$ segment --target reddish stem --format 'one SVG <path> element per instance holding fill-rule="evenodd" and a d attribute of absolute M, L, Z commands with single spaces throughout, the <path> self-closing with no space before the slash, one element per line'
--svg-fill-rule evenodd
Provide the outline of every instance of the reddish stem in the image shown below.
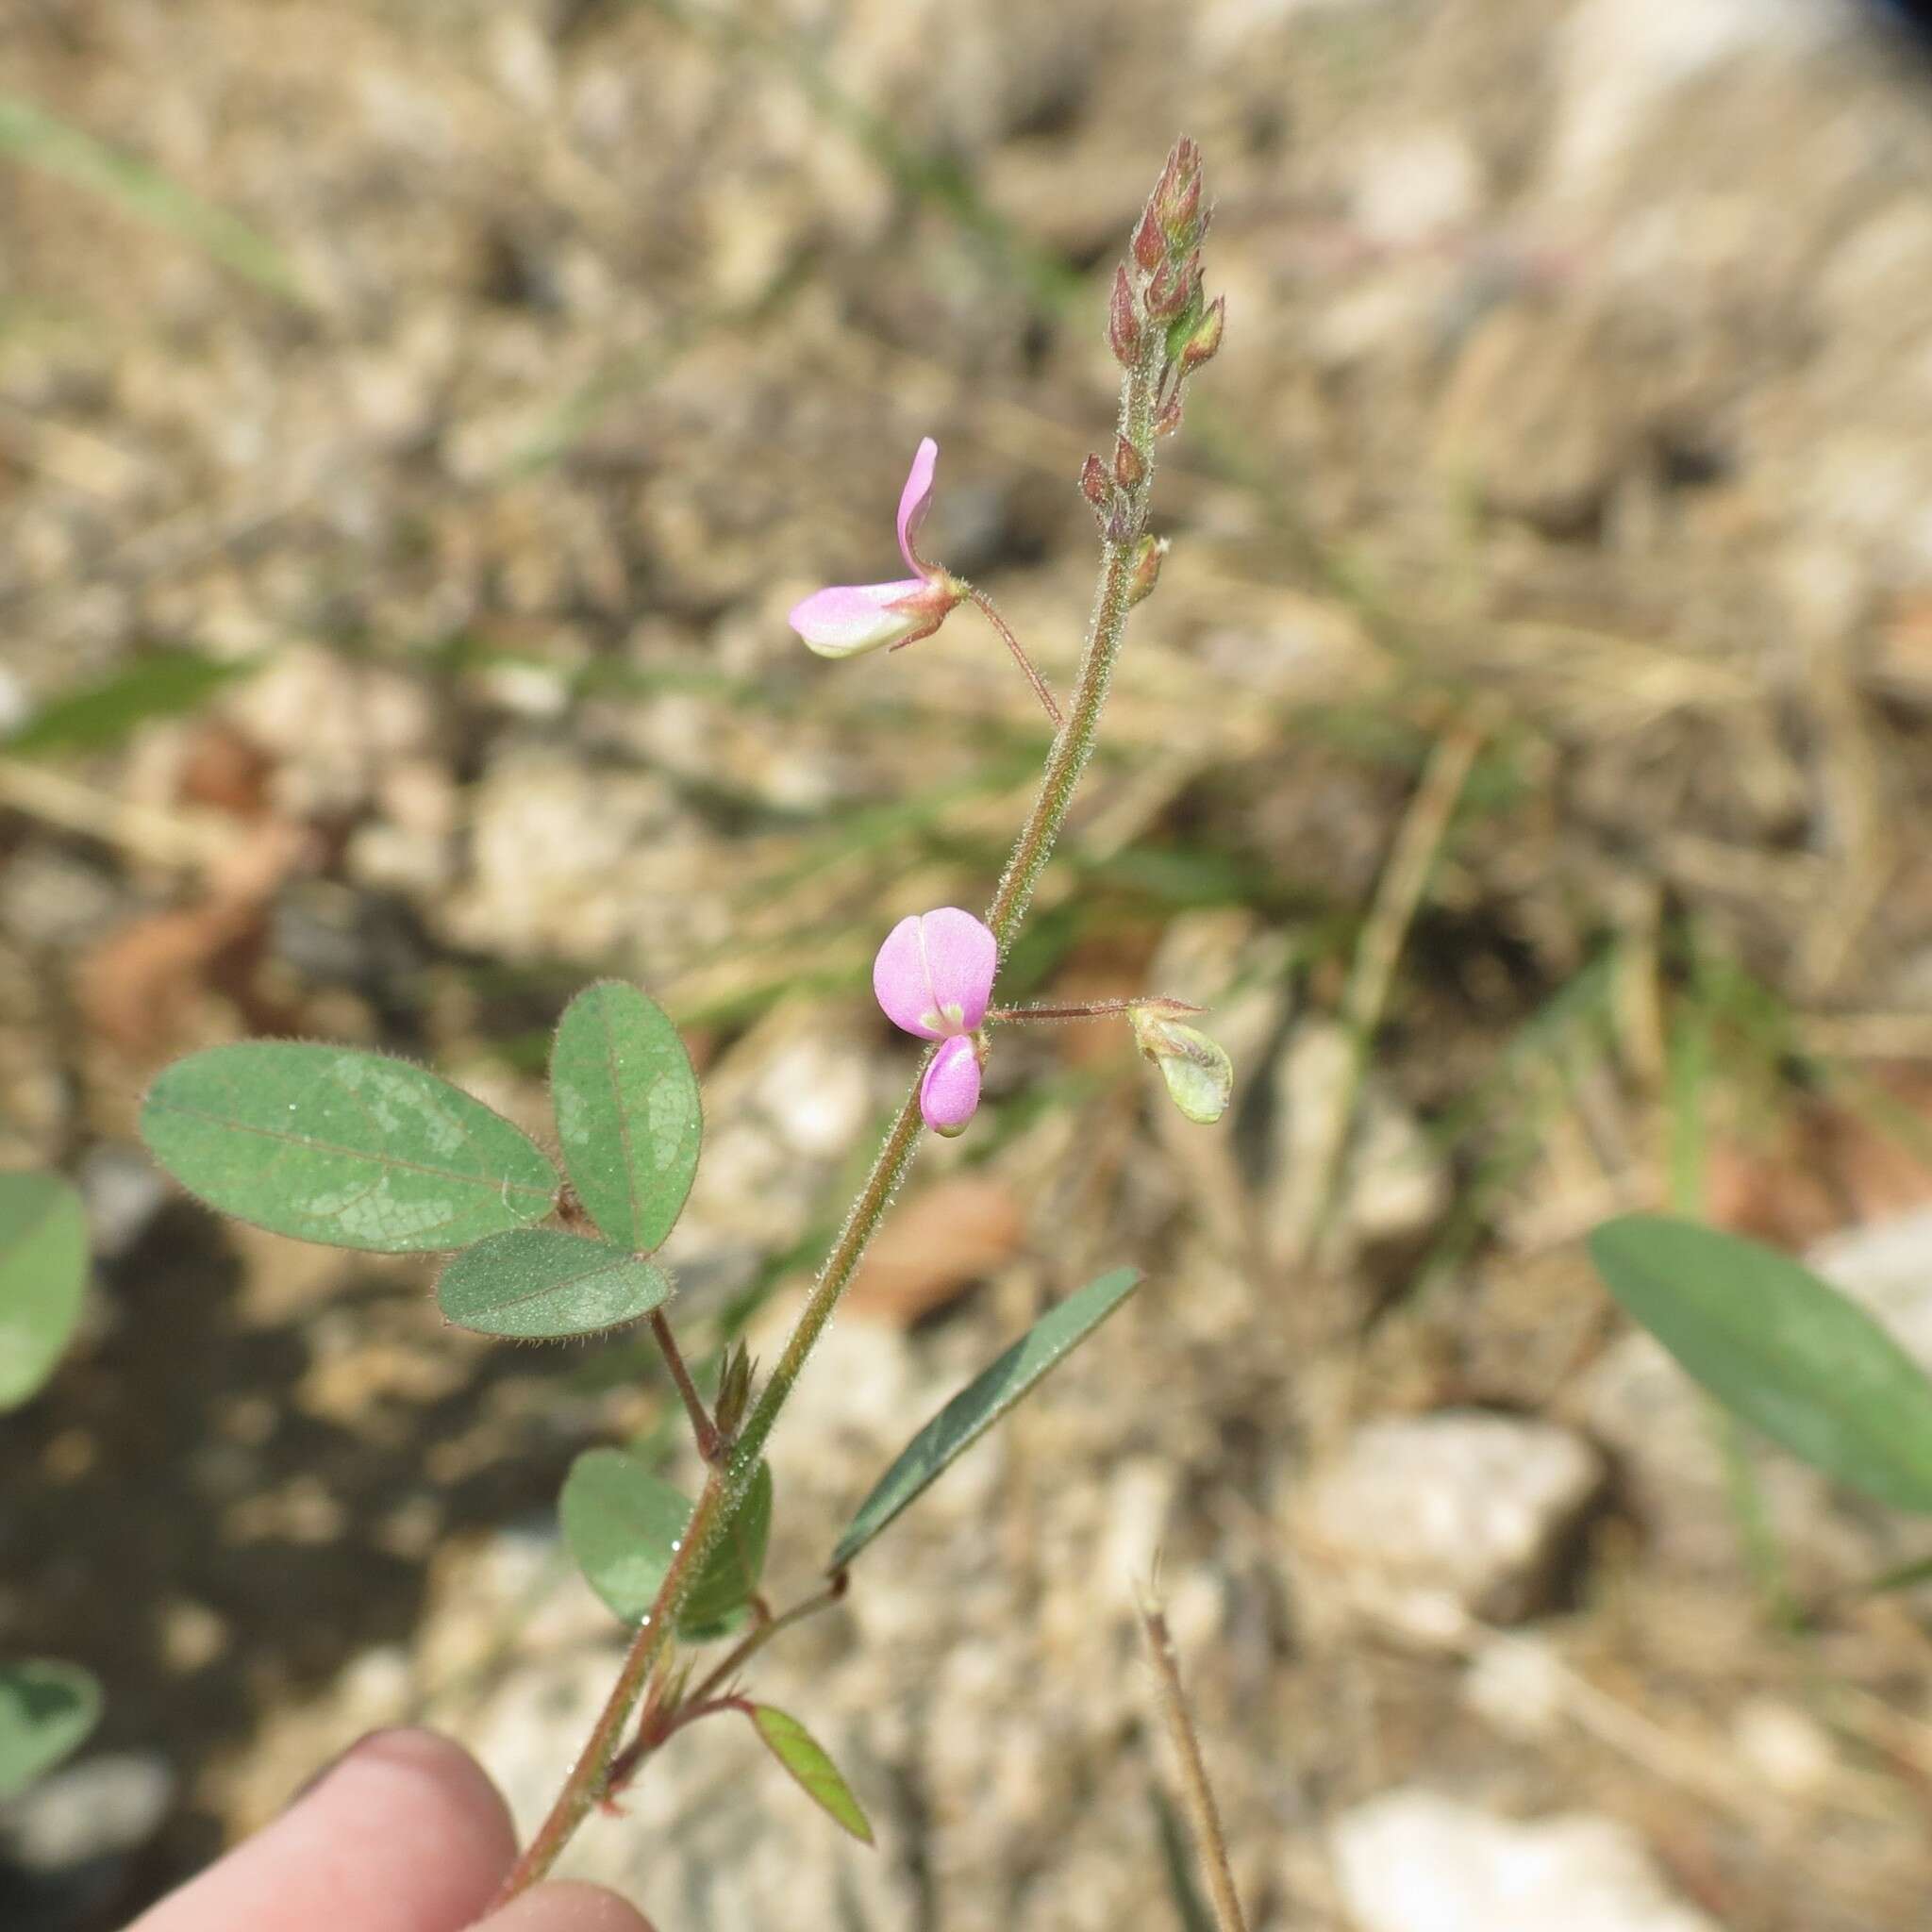
<path fill-rule="evenodd" d="M 1023 671 L 1057 732 L 1062 727 L 1063 717 L 1059 707 L 1045 680 L 1029 659 L 1016 637 L 987 595 L 975 587 L 968 584 L 960 586 L 1006 642 L 1016 662 Z"/>

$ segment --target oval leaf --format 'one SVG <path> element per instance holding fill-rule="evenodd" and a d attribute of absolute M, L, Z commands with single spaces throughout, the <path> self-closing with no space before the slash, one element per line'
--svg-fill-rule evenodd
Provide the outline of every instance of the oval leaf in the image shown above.
<path fill-rule="evenodd" d="M 621 1622 L 636 1626 L 649 1610 L 689 1518 L 691 1506 L 675 1489 L 657 1477 L 633 1455 L 612 1448 L 595 1448 L 580 1454 L 571 1466 L 560 1497 L 561 1527 L 569 1551 L 595 1592 Z"/>
<path fill-rule="evenodd" d="M 77 1666 L 54 1660 L 31 1659 L 0 1665 L 0 1801 L 14 1796 L 56 1765 L 80 1744 L 97 1722 L 101 1700 L 98 1684 L 91 1674 Z"/>
<path fill-rule="evenodd" d="M 158 1162 L 185 1187 L 223 1212 L 278 1233 L 330 1245 L 384 1252 L 454 1249 L 545 1216 L 554 1205 L 558 1178 L 547 1158 L 514 1125 L 456 1087 L 409 1062 L 316 1042 L 245 1042 L 208 1049 L 168 1067 L 154 1082 L 143 1104 L 140 1132 Z"/>
<path fill-rule="evenodd" d="M 698 1084 L 680 1037 L 664 1012 L 637 988 L 618 982 L 601 982 L 583 991 L 570 1003 L 559 1023 L 551 1058 L 551 1087 L 558 1137 L 568 1176 L 598 1228 L 611 1241 L 640 1253 L 660 1246 L 683 1208 L 696 1172 L 702 1127 Z"/>
<path fill-rule="evenodd" d="M 1047 1314 L 937 1414 L 911 1441 L 865 1500 L 833 1551 L 831 1569 L 842 1568 L 1124 1300 L 1141 1279 L 1139 1270 L 1124 1267 L 1094 1280 Z"/>
<path fill-rule="evenodd" d="M 559 1510 L 566 1545 L 594 1591 L 621 1622 L 637 1625 L 649 1611 L 691 1515 L 691 1507 L 675 1488 L 657 1477 L 640 1458 L 623 1450 L 598 1447 L 577 1456 L 563 1488 Z M 773 1505 L 769 1469 L 761 1463 L 734 1516 L 693 1583 L 678 1624 L 679 1635 L 695 1641 L 715 1634 L 749 1601 L 761 1574 Z"/>
<path fill-rule="evenodd" d="M 754 1705 L 751 1715 L 758 1734 L 786 1771 L 832 1819 L 854 1837 L 870 1846 L 874 1841 L 873 1830 L 860 1805 L 831 1758 L 796 1719 L 769 1705 Z"/>
<path fill-rule="evenodd" d="M 686 1601 L 679 1622 L 680 1634 L 692 1641 L 725 1634 L 758 1591 L 762 1575 L 773 1511 L 773 1482 L 768 1463 L 760 1461 L 734 1513 L 709 1552 Z"/>
<path fill-rule="evenodd" d="M 596 1333 L 636 1319 L 660 1305 L 672 1291 L 672 1281 L 658 1266 L 616 1246 L 552 1229 L 525 1227 L 491 1236 L 457 1256 L 445 1268 L 437 1287 L 437 1300 L 447 1320 L 459 1326 L 489 1335 L 525 1339 L 564 1338 Z"/>
<path fill-rule="evenodd" d="M 87 1228 L 78 1192 L 66 1181 L 45 1173 L 0 1173 L 0 1412 L 21 1405 L 45 1382 L 70 1340 L 80 1314 L 87 1282 Z"/>
<path fill-rule="evenodd" d="M 1684 1369 L 1734 1412 L 1804 1461 L 1868 1495 L 1902 1509 L 1932 1511 L 1932 1381 L 1891 1338 L 1856 1304 L 1803 1266 L 1777 1252 L 1690 1222 L 1632 1214 L 1601 1225 L 1588 1239 L 1591 1257 L 1618 1302 L 1662 1343 Z"/>

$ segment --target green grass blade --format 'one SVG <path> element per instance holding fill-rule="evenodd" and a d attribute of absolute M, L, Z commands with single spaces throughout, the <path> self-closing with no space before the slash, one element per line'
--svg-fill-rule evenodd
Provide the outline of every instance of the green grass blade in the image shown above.
<path fill-rule="evenodd" d="M 233 273 L 285 299 L 306 305 L 309 299 L 291 262 L 276 246 L 231 211 L 204 200 L 145 162 L 110 146 L 23 96 L 0 93 L 0 152 L 97 193 L 139 220 L 187 240 Z"/>

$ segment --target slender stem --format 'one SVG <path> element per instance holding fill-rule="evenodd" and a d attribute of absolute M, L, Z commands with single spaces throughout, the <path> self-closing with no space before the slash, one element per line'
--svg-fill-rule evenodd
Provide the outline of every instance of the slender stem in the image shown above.
<path fill-rule="evenodd" d="M 722 1460 L 725 1446 L 694 1384 L 667 1319 L 659 1308 L 650 1315 L 652 1330 L 685 1407 L 695 1436 L 698 1452 L 708 1467 Z"/>
<path fill-rule="evenodd" d="M 1018 1006 L 989 1008 L 984 1017 L 988 1023 L 1055 1022 L 1117 1016 L 1149 1006 L 1158 1006 L 1165 1013 L 1199 1012 L 1205 1009 L 1191 1003 L 1163 998 L 1153 999 L 1143 996 L 1128 996 L 1073 1003 L 1030 1003 Z"/>
<path fill-rule="evenodd" d="M 769 1617 L 751 1632 L 669 1713 L 648 1711 L 638 1736 L 613 1759 L 605 1784 L 605 1797 L 614 1796 L 631 1781 L 642 1761 L 695 1715 L 718 1706 L 708 1702 L 760 1650 L 781 1631 L 842 1600 L 846 1592 L 846 1573 L 841 1571 L 827 1588 L 775 1617 Z"/>
<path fill-rule="evenodd" d="M 1045 680 L 1028 658 L 1016 637 L 989 597 L 977 587 L 956 580 L 956 584 L 980 610 L 1006 643 L 1045 710 L 1057 732 L 1061 728 L 1063 722 L 1061 711 Z"/>
<path fill-rule="evenodd" d="M 1246 1932 L 1246 1924 L 1233 1879 L 1222 1824 L 1191 1717 L 1188 1708 L 1172 1640 L 1162 1610 L 1157 1605 L 1143 1604 L 1141 1611 L 1145 1640 L 1156 1672 L 1157 1697 L 1178 1760 L 1183 1799 L 1196 1850 L 1206 1875 L 1219 1932 Z"/>
<path fill-rule="evenodd" d="M 774 1369 L 724 1464 L 712 1466 L 658 1595 L 625 1657 L 617 1682 L 549 1814 L 504 1883 L 497 1907 L 542 1878 L 598 1798 L 629 1718 L 675 1623 L 700 1565 L 753 1477 L 772 1428 L 914 1159 L 921 1141 L 920 1087 L 934 1050 L 922 1057 L 909 1089 Z M 1154 392 L 1165 347 L 1159 330 L 1149 328 L 1124 382 L 1118 427 L 1142 458 L 1135 487 L 1122 491 L 1119 508 L 1105 536 L 1093 609 L 1068 713 L 1056 733 L 1038 793 L 985 915 L 1004 955 L 1011 947 L 1092 754 L 1101 714 L 1131 608 L 1135 553 L 1145 521 L 1155 465 Z"/>

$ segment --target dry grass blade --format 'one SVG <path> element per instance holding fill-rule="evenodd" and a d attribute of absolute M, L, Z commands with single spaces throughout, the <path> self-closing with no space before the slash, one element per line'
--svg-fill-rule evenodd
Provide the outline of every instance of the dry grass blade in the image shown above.
<path fill-rule="evenodd" d="M 1233 1880 L 1223 1825 L 1181 1681 L 1178 1665 L 1163 1610 L 1150 1594 L 1139 1606 L 1143 1636 L 1154 1669 L 1157 1702 L 1174 1747 L 1185 1812 L 1209 1892 L 1219 1932 L 1246 1932 L 1247 1924 Z"/>

